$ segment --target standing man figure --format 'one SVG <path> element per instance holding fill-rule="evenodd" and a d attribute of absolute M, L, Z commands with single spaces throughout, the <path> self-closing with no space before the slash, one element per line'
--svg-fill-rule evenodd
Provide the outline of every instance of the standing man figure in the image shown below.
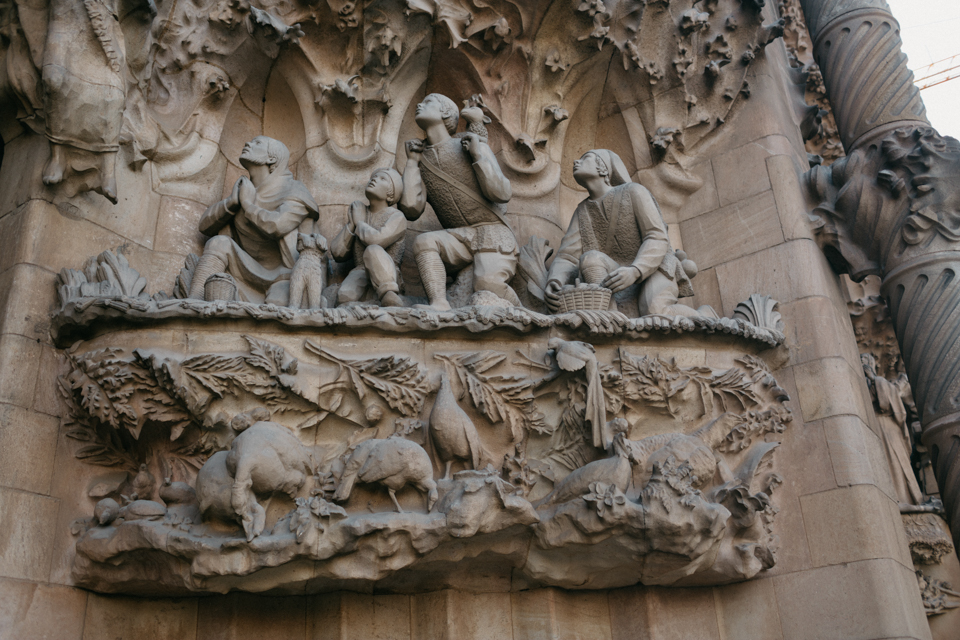
<path fill-rule="evenodd" d="M 505 207 L 512 195 L 510 182 L 503 174 L 490 147 L 473 132 L 454 138 L 460 113 L 451 99 L 439 94 L 430 94 L 416 108 L 416 122 L 426 134 L 426 140 L 413 140 L 406 143 L 407 160 L 403 177 L 403 193 L 398 206 L 410 221 L 418 219 L 429 201 L 444 230 L 422 233 L 413 243 L 413 251 L 430 307 L 439 310 L 451 309 L 446 297 L 446 268 L 456 272 L 473 263 L 474 271 L 474 291 L 488 291 L 513 304 L 519 304 L 516 294 L 507 284 L 516 272 L 518 251 L 516 238 L 504 219 Z"/>

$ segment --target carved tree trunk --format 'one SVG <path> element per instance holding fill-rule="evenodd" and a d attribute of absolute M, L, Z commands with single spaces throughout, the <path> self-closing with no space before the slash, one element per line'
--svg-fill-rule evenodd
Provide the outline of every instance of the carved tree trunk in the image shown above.
<path fill-rule="evenodd" d="M 890 306 L 892 319 L 923 424 L 923 441 L 931 450 L 937 478 L 955 543 L 960 543 L 960 282 L 960 189 L 955 182 L 960 173 L 960 142 L 942 137 L 929 127 L 920 97 L 900 48 L 899 26 L 883 0 L 801 0 L 819 63 L 848 157 L 828 168 L 815 167 L 807 176 L 808 187 L 820 203 L 813 212 L 821 218 L 820 236 L 826 251 L 857 279 L 873 273 L 882 276 L 882 291 Z"/>

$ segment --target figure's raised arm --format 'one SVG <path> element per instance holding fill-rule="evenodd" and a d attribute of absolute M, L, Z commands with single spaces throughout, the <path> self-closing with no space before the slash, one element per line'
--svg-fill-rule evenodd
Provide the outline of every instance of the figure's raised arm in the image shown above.
<path fill-rule="evenodd" d="M 199 222 L 199 231 L 205 235 L 210 236 L 216 235 L 223 227 L 227 225 L 240 210 L 239 191 L 240 179 L 234 185 L 231 195 L 224 199 L 208 207 Z"/>
<path fill-rule="evenodd" d="M 423 184 L 419 166 L 424 144 L 422 140 L 410 140 L 406 144 L 407 159 L 403 174 L 403 191 L 398 206 L 408 220 L 417 220 L 426 208 L 426 190 Z"/>
<path fill-rule="evenodd" d="M 363 242 L 367 245 L 377 245 L 383 247 L 388 247 L 403 238 L 406 232 L 407 225 L 407 221 L 405 217 L 400 211 L 394 210 L 382 228 L 378 229 L 366 225 L 368 230 L 362 235 L 358 234 Z"/>
<path fill-rule="evenodd" d="M 666 227 L 658 204 L 648 189 L 638 184 L 631 184 L 630 189 L 630 199 L 640 232 L 643 239 L 637 255 L 632 264 L 640 273 L 640 280 L 645 280 L 659 268 L 670 246 Z"/>
<path fill-rule="evenodd" d="M 497 203 L 506 203 L 512 198 L 512 187 L 509 179 L 505 177 L 490 147 L 475 134 L 468 133 L 464 135 L 462 144 L 472 159 L 474 170 L 483 194 L 490 200 Z"/>

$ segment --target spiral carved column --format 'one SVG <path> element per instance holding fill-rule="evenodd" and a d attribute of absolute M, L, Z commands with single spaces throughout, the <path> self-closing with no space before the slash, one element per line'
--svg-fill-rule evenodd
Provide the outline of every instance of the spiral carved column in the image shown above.
<path fill-rule="evenodd" d="M 923 425 L 923 442 L 931 448 L 936 475 L 956 544 L 960 542 L 960 293 L 960 156 L 960 142 L 939 136 L 926 121 L 925 110 L 901 49 L 899 26 L 883 0 L 801 0 L 814 43 L 814 55 L 821 68 L 847 157 L 828 168 L 813 168 L 806 181 L 819 205 L 814 209 L 825 221 L 821 239 L 846 259 L 852 276 L 859 277 L 873 272 L 883 278 L 883 292 L 891 308 L 892 318 Z"/>

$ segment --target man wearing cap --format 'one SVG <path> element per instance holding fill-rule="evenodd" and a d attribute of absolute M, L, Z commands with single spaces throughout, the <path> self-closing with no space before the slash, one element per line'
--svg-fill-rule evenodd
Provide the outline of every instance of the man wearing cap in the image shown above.
<path fill-rule="evenodd" d="M 547 304 L 555 311 L 559 302 L 560 289 L 578 277 L 584 282 L 609 288 L 616 294 L 640 281 L 638 303 L 640 315 L 715 315 L 711 309 L 696 310 L 678 303 L 678 297 L 693 295 L 690 279 L 696 273 L 694 264 L 682 254 L 679 258 L 671 246 L 658 204 L 649 191 L 641 185 L 631 182 L 625 166 L 617 154 L 605 149 L 590 150 L 574 163 L 574 178 L 590 194 L 577 207 L 549 272 L 546 293 Z M 616 308 L 613 299 L 610 308 Z"/>
<path fill-rule="evenodd" d="M 391 167 L 374 170 L 364 192 L 370 206 L 361 201 L 354 201 L 349 209 L 347 222 L 331 243 L 331 252 L 335 260 L 343 261 L 352 256 L 355 265 L 340 286 L 337 297 L 338 304 L 347 304 L 361 301 L 371 285 L 383 307 L 403 306 L 399 293 L 399 265 L 403 255 L 407 222 L 403 213 L 394 207 L 403 191 L 403 184 L 400 174 Z"/>
<path fill-rule="evenodd" d="M 446 297 L 446 269 L 456 272 L 471 264 L 474 270 L 473 287 L 475 292 L 487 291 L 514 304 L 519 304 L 516 294 L 507 284 L 516 272 L 518 252 L 516 238 L 504 219 L 505 206 L 512 194 L 510 182 L 503 174 L 491 149 L 476 133 L 469 132 L 454 138 L 460 114 L 452 100 L 440 94 L 429 94 L 416 108 L 416 122 L 426 134 L 426 140 L 413 140 L 406 143 L 407 160 L 403 177 L 403 194 L 398 205 L 409 221 L 418 219 L 429 201 L 444 229 L 425 233 L 416 238 L 413 249 L 421 279 L 431 308 L 439 310 L 451 309 Z"/>

